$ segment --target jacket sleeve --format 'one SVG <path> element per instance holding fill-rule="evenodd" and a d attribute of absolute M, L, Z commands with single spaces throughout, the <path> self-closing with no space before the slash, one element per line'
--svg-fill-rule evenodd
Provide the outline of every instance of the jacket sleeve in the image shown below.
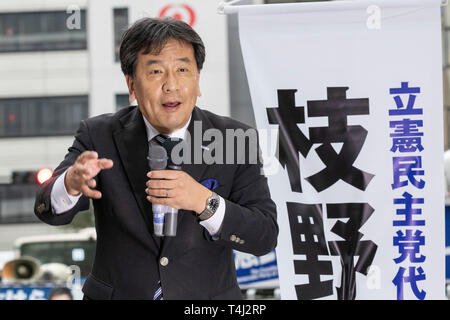
<path fill-rule="evenodd" d="M 52 211 L 51 198 L 51 192 L 56 179 L 70 167 L 81 153 L 87 150 L 93 150 L 89 135 L 89 131 L 85 121 L 81 121 L 80 126 L 76 134 L 73 144 L 69 149 L 64 159 L 54 171 L 54 173 L 51 179 L 40 186 L 37 192 L 34 209 L 36 216 L 42 221 L 51 225 L 64 225 L 70 223 L 78 212 L 89 208 L 89 198 L 83 195 L 72 209 L 62 213 L 56 214 Z"/>
<path fill-rule="evenodd" d="M 266 177 L 261 173 L 261 164 L 239 165 L 235 175 L 232 189 L 228 199 L 225 199 L 226 205 L 226 210 L 219 238 L 216 243 L 229 246 L 236 250 L 249 253 L 258 256 L 263 255 L 268 253 L 276 247 L 279 228 L 276 219 L 276 206 L 272 199 L 271 199 Z"/>

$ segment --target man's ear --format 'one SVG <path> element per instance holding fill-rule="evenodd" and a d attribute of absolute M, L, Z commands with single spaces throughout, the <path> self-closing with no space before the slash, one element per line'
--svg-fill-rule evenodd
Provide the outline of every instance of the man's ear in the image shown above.
<path fill-rule="evenodd" d="M 135 84 L 134 79 L 133 77 L 129 75 L 125 75 L 126 81 L 128 87 L 129 93 L 129 101 L 130 103 L 134 101 L 136 99 L 135 94 Z"/>
<path fill-rule="evenodd" d="M 200 88 L 200 73 L 198 73 L 197 76 L 197 97 L 200 97 L 202 94 Z"/>

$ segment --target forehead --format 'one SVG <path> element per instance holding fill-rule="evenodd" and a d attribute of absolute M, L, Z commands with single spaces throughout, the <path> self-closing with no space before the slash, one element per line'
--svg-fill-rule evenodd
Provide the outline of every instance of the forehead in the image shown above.
<path fill-rule="evenodd" d="M 174 39 L 169 39 L 159 48 L 155 48 L 149 52 L 142 50 L 139 54 L 140 60 L 146 60 L 156 58 L 159 60 L 164 59 L 171 59 L 188 58 L 194 60 L 194 51 L 193 46 L 189 43 Z"/>

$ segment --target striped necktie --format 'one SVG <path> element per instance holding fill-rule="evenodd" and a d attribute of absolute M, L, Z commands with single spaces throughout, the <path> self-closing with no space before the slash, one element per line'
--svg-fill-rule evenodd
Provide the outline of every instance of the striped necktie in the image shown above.
<path fill-rule="evenodd" d="M 159 143 L 159 144 L 163 146 L 166 142 L 169 137 L 165 135 L 161 134 L 158 134 L 158 135 L 153 138 Z"/>
<path fill-rule="evenodd" d="M 158 281 L 158 285 L 157 289 L 154 294 L 153 300 L 165 300 L 163 299 L 162 290 L 161 281 Z"/>
<path fill-rule="evenodd" d="M 175 146 L 176 145 L 182 141 L 182 139 L 176 138 L 171 138 L 161 134 L 160 134 L 155 137 L 154 138 L 156 142 L 157 142 L 166 149 L 169 159 L 169 164 L 171 163 L 170 158 L 171 160 L 171 154 L 172 150 Z M 161 281 L 158 281 L 158 285 L 156 290 L 154 294 L 153 300 L 164 300 L 162 290 Z"/>
<path fill-rule="evenodd" d="M 170 158 L 170 154 L 167 145 L 166 145 L 168 140 L 170 140 L 169 137 L 168 137 L 164 135 L 160 134 L 155 137 L 154 138 L 155 141 L 165 148 L 168 154 L 169 160 Z M 153 299 L 154 300 L 164 300 L 163 298 L 161 282 L 159 279 L 158 283 L 157 288 L 154 294 Z"/>
<path fill-rule="evenodd" d="M 154 138 L 156 142 L 157 142 L 166 149 L 169 161 L 168 162 L 168 166 L 174 165 L 172 162 L 172 156 L 171 158 L 172 151 L 175 146 L 183 141 L 183 139 L 179 138 L 174 138 L 161 134 L 158 135 L 154 137 Z M 183 154 L 183 150 L 181 148 L 180 153 L 181 158 Z"/>
<path fill-rule="evenodd" d="M 159 279 L 158 283 L 157 288 L 154 294 L 153 299 L 154 300 L 164 300 L 163 298 L 161 282 Z M 162 146 L 167 150 L 167 148 L 163 146 L 165 145 L 164 144 L 168 138 L 168 137 L 165 136 L 161 134 L 160 134 L 155 137 L 154 136 L 155 141 L 159 143 Z M 170 155 L 169 156 L 170 158 Z"/>

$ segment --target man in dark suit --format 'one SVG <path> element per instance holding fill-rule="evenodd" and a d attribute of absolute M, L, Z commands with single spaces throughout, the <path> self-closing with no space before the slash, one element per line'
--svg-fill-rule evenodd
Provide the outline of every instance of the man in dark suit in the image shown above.
<path fill-rule="evenodd" d="M 55 169 L 54 176 L 40 188 L 36 198 L 35 213 L 43 221 L 52 225 L 69 224 L 77 212 L 89 208 L 89 197 L 93 199 L 97 237 L 97 247 L 93 268 L 83 287 L 85 298 L 94 299 L 242 299 L 237 282 L 232 249 L 259 255 L 266 254 L 275 248 L 277 240 L 276 206 L 270 197 L 267 180 L 261 171 L 261 161 L 251 161 L 251 141 L 242 148 L 234 145 L 232 150 L 224 150 L 224 154 L 232 152 L 233 163 L 205 165 L 205 161 L 184 161 L 181 171 L 166 170 L 150 171 L 147 161 L 149 146 L 156 145 L 160 136 L 183 138 L 192 143 L 186 145 L 191 157 L 209 149 L 196 142 L 211 128 L 226 136 L 226 130 L 251 130 L 248 126 L 226 117 L 222 117 L 194 106 L 200 93 L 199 78 L 205 55 L 203 43 L 197 33 L 185 23 L 172 19 L 155 19 L 145 18 L 138 21 L 125 32 L 120 49 L 121 66 L 126 78 L 131 100 L 137 99 L 138 107 L 131 106 L 115 113 L 90 118 L 81 122 L 73 144 L 62 163 Z M 176 237 L 158 237 L 154 235 L 152 220 L 152 203 L 167 205 L 180 210 Z M 238 161 L 244 153 L 244 161 Z"/>

